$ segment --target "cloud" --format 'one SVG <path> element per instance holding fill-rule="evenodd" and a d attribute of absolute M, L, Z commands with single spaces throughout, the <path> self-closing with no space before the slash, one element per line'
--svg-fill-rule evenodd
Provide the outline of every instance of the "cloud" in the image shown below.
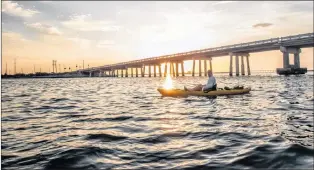
<path fill-rule="evenodd" d="M 2 12 L 6 13 L 10 15 L 24 17 L 31 17 L 35 14 L 41 13 L 39 11 L 28 9 L 23 9 L 18 3 L 9 1 L 3 1 L 2 4 Z"/>
<path fill-rule="evenodd" d="M 252 26 L 255 28 L 262 27 L 268 27 L 274 25 L 271 23 L 259 23 Z"/>
<path fill-rule="evenodd" d="M 113 47 L 115 45 L 114 41 L 108 40 L 102 40 L 104 41 L 99 41 L 96 47 L 99 48 L 106 48 Z"/>
<path fill-rule="evenodd" d="M 63 26 L 74 30 L 85 31 L 105 31 L 103 32 L 110 31 L 118 31 L 120 27 L 115 25 L 111 22 L 110 21 L 94 20 L 91 19 L 91 14 L 86 14 L 88 15 L 75 15 L 70 17 L 70 20 L 62 22 Z"/>
<path fill-rule="evenodd" d="M 80 38 L 67 38 L 67 40 L 69 40 L 77 44 L 78 46 L 79 44 L 79 47 L 83 49 L 87 49 L 90 48 L 91 44 L 91 40 Z"/>
<path fill-rule="evenodd" d="M 52 3 L 54 1 L 40 1 L 38 2 L 45 3 Z"/>
<path fill-rule="evenodd" d="M 34 23 L 30 24 L 26 23 L 24 24 L 29 28 L 33 29 L 42 33 L 52 35 L 62 35 L 62 31 L 61 33 L 57 28 L 46 24 L 42 24 L 37 22 L 38 23 Z"/>
<path fill-rule="evenodd" d="M 214 5 L 225 4 L 237 2 L 235 1 L 220 1 L 213 4 Z"/>

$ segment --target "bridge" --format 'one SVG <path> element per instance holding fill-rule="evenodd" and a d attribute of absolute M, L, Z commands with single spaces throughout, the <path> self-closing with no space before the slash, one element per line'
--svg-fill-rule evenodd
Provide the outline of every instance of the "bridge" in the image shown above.
<path fill-rule="evenodd" d="M 307 34 L 302 34 L 283 37 L 280 37 L 257 41 L 224 46 L 197 50 L 148 58 L 113 64 L 77 70 L 77 73 L 92 76 L 99 76 L 128 77 L 130 72 L 130 77 L 134 76 L 133 72 L 135 68 L 135 77 L 139 77 L 139 69 L 141 77 L 145 77 L 145 67 L 148 67 L 148 77 L 152 76 L 151 68 L 153 67 L 153 76 L 156 78 L 157 74 L 156 68 L 158 68 L 159 77 L 165 76 L 168 72 L 173 76 L 179 76 L 179 63 L 181 66 L 181 75 L 184 76 L 184 68 L 183 61 L 188 60 L 193 60 L 192 76 L 195 76 L 195 65 L 197 59 L 198 61 L 199 69 L 198 73 L 201 77 L 203 72 L 205 77 L 207 74 L 207 65 L 209 62 L 209 69 L 213 70 L 212 65 L 212 58 L 226 56 L 230 56 L 229 76 L 233 76 L 233 59 L 235 56 L 235 70 L 236 76 L 240 76 L 239 67 L 239 57 L 241 57 L 241 75 L 245 75 L 245 69 L 244 65 L 246 65 L 247 70 L 247 74 L 250 75 L 250 70 L 249 59 L 250 53 L 262 52 L 266 51 L 279 50 L 283 53 L 283 68 L 277 68 L 277 74 L 304 74 L 308 70 L 305 68 L 300 68 L 300 58 L 301 48 L 305 48 L 314 47 L 314 33 L 305 33 Z M 289 61 L 289 54 L 294 54 L 294 63 L 292 66 Z M 165 64 L 164 71 L 161 70 L 161 64 Z M 246 64 L 244 62 L 244 58 L 246 58 Z M 202 61 L 204 62 L 202 70 Z M 170 69 L 167 68 L 170 63 Z"/>

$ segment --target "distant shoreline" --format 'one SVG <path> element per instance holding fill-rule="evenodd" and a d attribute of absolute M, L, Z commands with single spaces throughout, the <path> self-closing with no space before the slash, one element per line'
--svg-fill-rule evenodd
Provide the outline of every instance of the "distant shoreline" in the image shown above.
<path fill-rule="evenodd" d="M 9 75 L 9 77 L 4 77 L 4 75 L 2 75 L 1 78 L 4 79 L 29 79 L 46 78 L 86 78 L 90 76 L 82 75 L 58 75 L 40 76 L 30 76 L 14 77 L 14 75 Z M 230 72 L 214 72 L 214 74 L 227 74 Z M 257 72 L 260 73 L 267 73 L 269 74 L 276 73 L 275 71 L 271 72 L 272 71 L 268 72 L 267 71 L 265 72 Z M 192 76 L 192 74 L 187 72 L 186 74 L 185 72 L 185 76 L 189 76 L 188 77 Z M 195 73 L 195 77 L 199 77 L 199 73 Z M 308 70 L 308 72 L 313 72 L 314 70 Z M 145 74 L 145 77 L 148 77 L 149 74 Z M 100 78 L 97 76 L 93 77 L 90 78 Z M 113 77 L 111 76 L 101 76 L 104 77 Z M 141 78 L 142 77 L 141 75 L 137 78 Z M 251 73 L 257 73 L 253 71 L 253 72 L 251 71 Z M 130 76 L 127 77 L 132 78 L 132 76 L 128 75 Z M 181 74 L 178 76 L 181 77 Z M 133 77 L 136 78 L 135 75 Z M 203 72 L 202 75 L 204 75 Z M 234 71 L 233 73 L 235 73 Z M 157 77 L 159 77 L 158 75 Z M 120 76 L 119 78 L 121 78 Z"/>

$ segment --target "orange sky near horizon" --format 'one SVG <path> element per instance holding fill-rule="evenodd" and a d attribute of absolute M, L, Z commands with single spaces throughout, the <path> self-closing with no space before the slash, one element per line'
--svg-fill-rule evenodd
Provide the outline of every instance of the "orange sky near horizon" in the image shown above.
<path fill-rule="evenodd" d="M 279 50 L 277 51 L 271 51 L 255 53 L 251 53 L 249 58 L 251 70 L 274 70 L 277 68 L 281 68 L 283 64 L 282 54 Z M 38 60 L 26 57 L 22 57 L 16 56 L 16 69 L 18 73 L 32 73 L 35 65 L 35 69 L 37 73 L 41 69 L 42 72 L 52 72 L 52 61 L 49 57 L 42 59 Z M 83 66 L 83 59 L 84 61 L 84 67 L 92 67 L 119 62 L 123 62 L 126 60 L 114 60 L 110 61 L 101 59 L 89 61 L 88 57 L 78 60 L 74 57 L 75 58 L 67 58 L 66 62 L 61 62 L 66 60 L 61 58 L 56 59 L 57 63 L 58 73 L 59 71 L 59 66 L 61 66 L 61 71 L 63 71 L 65 66 L 67 68 L 67 72 L 69 67 L 73 70 L 75 70 L 77 65 L 82 68 Z M 313 58 L 313 54 L 314 48 L 302 48 L 300 56 L 300 63 L 301 67 L 306 67 L 310 70 L 313 70 L 313 65 L 314 61 Z M 214 57 L 212 61 L 213 69 L 214 73 L 215 71 L 220 72 L 229 71 L 230 56 L 224 56 L 222 57 Z M 2 56 L 2 74 L 6 73 L 5 72 L 6 66 L 7 63 L 7 70 L 12 74 L 14 71 L 14 58 L 12 57 L 7 58 L 6 56 Z M 192 60 L 188 60 L 184 62 L 184 67 L 185 71 L 192 71 Z M 290 64 L 293 64 L 293 55 L 290 54 Z M 198 61 L 196 61 L 196 73 L 199 70 Z M 235 69 L 235 62 L 233 62 L 233 69 Z M 2 44 L 3 48 L 5 48 L 5 44 Z M 202 60 L 202 68 L 204 67 Z M 232 60 L 235 61 L 235 56 Z M 240 57 L 238 62 L 241 62 Z M 246 59 L 244 62 L 246 66 Z M 209 66 L 206 67 L 209 68 Z"/>

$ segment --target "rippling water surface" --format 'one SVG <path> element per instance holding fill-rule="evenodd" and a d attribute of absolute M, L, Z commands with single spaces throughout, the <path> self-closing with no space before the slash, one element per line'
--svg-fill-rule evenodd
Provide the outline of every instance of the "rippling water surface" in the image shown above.
<path fill-rule="evenodd" d="M 164 83 L 164 78 L 90 78 L 56 79 L 34 79 L 2 80 L 2 169 L 9 169 L 138 169 L 229 169 L 274 168 L 312 169 L 313 165 L 313 75 L 290 76 L 286 77 L 274 75 L 257 75 L 241 77 L 231 77 L 217 74 L 218 87 L 231 86 L 241 84 L 253 88 L 249 94 L 225 97 L 221 96 L 214 99 L 203 97 L 191 97 L 183 98 L 161 97 L 156 88 Z M 207 82 L 205 77 L 180 77 L 173 79 L 173 84 L 177 87 Z"/>

